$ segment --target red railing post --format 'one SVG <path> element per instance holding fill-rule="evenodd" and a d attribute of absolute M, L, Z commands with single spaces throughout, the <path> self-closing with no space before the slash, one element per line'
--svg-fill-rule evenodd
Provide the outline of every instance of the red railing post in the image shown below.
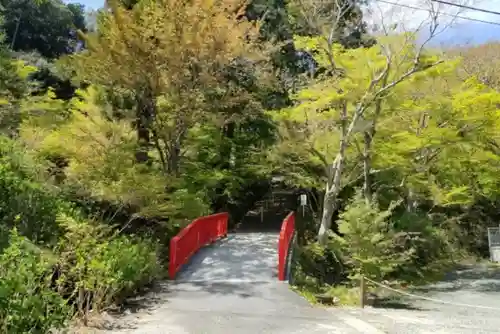
<path fill-rule="evenodd" d="M 170 240 L 170 251 L 169 274 L 170 279 L 174 279 L 181 266 L 185 264 L 189 260 L 191 256 L 204 246 L 215 241 L 221 237 L 227 235 L 227 225 L 229 216 L 228 213 L 219 213 L 213 215 L 201 217 L 196 219 L 183 229 L 174 237 Z"/>
<path fill-rule="evenodd" d="M 287 216 L 283 221 L 279 237 L 278 244 L 278 279 L 283 282 L 286 278 L 286 263 L 290 246 L 291 241 L 294 233 L 295 227 L 295 217 L 294 212 L 290 212 Z"/>
<path fill-rule="evenodd" d="M 176 257 L 177 239 L 178 239 L 175 235 L 170 241 L 169 260 L 169 276 L 172 280 L 174 276 L 175 278 L 176 268 L 176 263 L 177 259 Z"/>

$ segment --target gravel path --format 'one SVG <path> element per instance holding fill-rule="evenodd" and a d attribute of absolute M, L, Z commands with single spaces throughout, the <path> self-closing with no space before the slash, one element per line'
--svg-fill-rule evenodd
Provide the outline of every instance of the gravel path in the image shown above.
<path fill-rule="evenodd" d="M 342 318 L 343 310 L 333 311 L 314 307 L 290 289 L 287 283 L 277 281 L 277 246 L 278 234 L 248 233 L 231 235 L 217 244 L 203 249 L 196 254 L 175 282 L 164 283 L 155 293 L 148 294 L 140 303 L 143 309 L 130 313 L 114 323 L 113 328 L 99 333 L 129 333 L 144 334 L 148 333 L 195 334 L 261 334 L 265 333 L 310 334 L 354 334 L 365 333 L 348 324 L 353 318 Z"/>
<path fill-rule="evenodd" d="M 395 334 L 403 333 L 465 334 L 500 333 L 500 268 L 489 268 L 485 265 L 477 265 L 464 267 L 450 275 L 442 282 L 414 291 L 415 294 L 429 297 L 452 303 L 487 306 L 493 309 L 485 309 L 469 306 L 445 305 L 430 301 L 414 299 L 410 297 L 403 299 L 404 303 L 398 306 L 408 308 L 406 309 L 368 308 L 363 310 L 355 309 L 345 311 L 352 315 L 363 319 L 382 333 Z"/>

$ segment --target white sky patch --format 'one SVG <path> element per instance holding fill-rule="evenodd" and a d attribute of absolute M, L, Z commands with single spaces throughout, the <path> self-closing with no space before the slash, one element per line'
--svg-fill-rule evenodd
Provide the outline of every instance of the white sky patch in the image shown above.
<path fill-rule="evenodd" d="M 432 12 L 437 12 L 440 14 L 438 19 L 441 29 L 451 26 L 455 28 L 474 21 L 469 20 L 466 18 L 478 20 L 495 22 L 500 24 L 500 15 L 491 14 L 457 7 L 428 0 L 373 0 L 368 7 L 364 7 L 364 14 L 370 30 L 374 32 L 381 32 L 382 28 L 399 31 L 416 31 L 417 29 L 425 33 L 428 28 L 428 24 Z M 500 0 L 445 0 L 445 1 L 477 8 L 495 11 L 500 11 Z M 496 29 L 500 30 L 500 25 L 490 25 L 492 29 Z"/>

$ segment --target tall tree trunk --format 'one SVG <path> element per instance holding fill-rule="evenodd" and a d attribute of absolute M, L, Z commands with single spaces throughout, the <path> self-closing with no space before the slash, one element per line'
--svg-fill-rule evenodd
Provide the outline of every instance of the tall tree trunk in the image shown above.
<path fill-rule="evenodd" d="M 149 89 L 137 96 L 136 117 L 135 124 L 137 133 L 138 147 L 136 153 L 135 152 L 136 161 L 140 163 L 149 163 L 150 161 L 149 153 L 151 136 L 151 126 L 154 115 L 155 107 L 155 101 Z"/>
<path fill-rule="evenodd" d="M 375 102 L 375 108 L 373 118 L 369 128 L 364 133 L 363 167 L 363 175 L 364 179 L 363 188 L 363 192 L 366 203 L 371 203 L 373 197 L 372 194 L 372 177 L 371 173 L 373 156 L 373 152 L 372 150 L 374 137 L 376 133 L 377 122 L 382 110 L 382 105 L 385 94 L 381 94 Z M 386 86 L 388 82 L 388 78 L 389 70 L 386 74 L 382 79 L 382 87 Z"/>
<path fill-rule="evenodd" d="M 408 183 L 407 188 L 407 193 L 406 206 L 407 212 L 415 212 L 419 204 L 417 196 L 412 185 Z M 416 134 L 418 136 L 420 136 L 428 124 L 428 112 L 423 112 L 420 116 L 419 122 L 419 126 L 417 127 Z M 426 146 L 418 151 L 418 155 L 417 158 L 425 160 L 427 162 L 429 157 L 429 153 Z M 418 173 L 418 168 L 413 172 Z"/>
<path fill-rule="evenodd" d="M 235 122 L 229 122 L 224 125 L 222 129 L 223 143 L 220 148 L 219 155 L 220 153 L 220 163 L 218 167 L 222 170 L 230 170 L 232 167 L 233 146 L 232 139 L 234 138 L 236 131 L 236 126 Z M 212 202 L 212 207 L 215 211 L 228 210 L 228 206 L 229 198 L 225 191 L 226 184 L 218 184 L 214 190 L 215 194 L 214 198 Z"/>
<path fill-rule="evenodd" d="M 363 186 L 363 192 L 366 203 L 370 203 L 372 199 L 372 192 L 371 190 L 372 182 L 370 174 L 371 169 L 372 157 L 371 150 L 373 137 L 372 135 L 372 131 L 364 131 L 364 139 L 363 162 L 363 175 L 364 179 Z"/>
<path fill-rule="evenodd" d="M 333 215 L 337 208 L 337 196 L 332 193 L 327 193 L 324 198 L 324 202 L 323 215 L 322 213 L 320 228 L 318 234 L 318 243 L 322 245 L 326 245 L 328 238 L 328 232 L 331 227 Z"/>
<path fill-rule="evenodd" d="M 347 125 L 347 104 L 345 101 L 342 105 L 341 116 L 342 138 L 341 136 L 339 151 L 334 161 L 331 166 L 326 187 L 323 205 L 323 212 L 318 233 L 318 242 L 322 245 L 326 245 L 328 238 L 328 232 L 331 228 L 333 215 L 337 208 L 338 203 L 337 198 L 341 189 L 341 181 L 345 160 L 345 156 L 347 145 L 347 136 L 348 132 Z"/>
<path fill-rule="evenodd" d="M 221 159 L 222 157 L 221 169 L 231 169 L 231 157 L 233 153 L 233 146 L 232 139 L 234 138 L 236 129 L 236 124 L 233 122 L 228 122 L 223 128 L 224 143 L 221 148 Z"/>
<path fill-rule="evenodd" d="M 180 142 L 178 141 L 174 141 L 171 146 L 169 150 L 168 165 L 168 173 L 172 175 L 178 176 L 179 174 L 180 152 Z"/>
<path fill-rule="evenodd" d="M 181 159 L 181 148 L 188 130 L 186 123 L 181 117 L 176 120 L 176 126 L 175 130 L 172 135 L 172 137 L 165 143 L 169 143 L 168 148 L 168 158 L 167 160 L 168 172 L 172 175 L 178 176 L 180 171 L 179 171 Z"/>
<path fill-rule="evenodd" d="M 153 142 L 160 159 L 162 166 L 162 170 L 166 176 L 169 172 L 169 167 L 167 161 L 167 154 L 163 148 L 162 147 L 158 133 L 154 127 L 151 128 Z"/>

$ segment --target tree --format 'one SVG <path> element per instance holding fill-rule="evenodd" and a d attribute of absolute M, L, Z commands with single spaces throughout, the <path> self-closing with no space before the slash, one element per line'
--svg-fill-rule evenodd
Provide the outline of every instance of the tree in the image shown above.
<path fill-rule="evenodd" d="M 333 1 L 329 0 L 324 1 L 298 0 L 293 0 L 288 3 L 288 8 L 292 23 L 292 29 L 296 35 L 305 36 L 324 36 L 332 34 L 333 42 L 340 44 L 347 49 L 351 48 L 366 47 L 373 45 L 376 40 L 368 36 L 366 23 L 363 20 L 363 14 L 361 9 L 361 5 L 366 5 L 366 1 L 337 0 Z M 335 28 L 329 32 L 333 21 Z M 327 30 L 325 35 L 325 29 Z"/>
<path fill-rule="evenodd" d="M 79 42 L 78 37 L 76 33 L 78 29 L 85 31 L 84 10 L 84 6 L 77 4 L 70 4 L 66 5 L 60 0 L 50 0 L 39 2 L 38 3 L 30 0 L 1 0 L 0 4 L 3 8 L 3 14 L 5 19 L 3 25 L 6 37 L 6 42 L 13 50 L 20 51 L 37 51 L 44 57 L 51 59 L 57 58 L 62 55 L 74 52 Z"/>
<path fill-rule="evenodd" d="M 21 60 L 15 60 L 11 52 L 4 43 L 4 36 L 0 30 L 0 132 L 4 135 L 12 136 L 16 134 L 20 119 L 20 114 L 19 107 L 21 102 L 30 92 L 30 85 L 27 81 L 28 76 L 36 70 L 33 66 L 28 66 Z M 3 18 L 0 17 L 0 24 Z"/>
<path fill-rule="evenodd" d="M 500 49 L 500 43 L 493 42 L 477 46 L 466 47 L 456 50 L 451 50 L 451 55 L 459 55 L 463 57 L 463 61 L 460 68 L 462 71 L 464 77 L 475 76 L 484 84 L 496 89 L 500 89 L 500 74 L 498 69 L 500 61 L 499 55 Z"/>
<path fill-rule="evenodd" d="M 72 57 L 76 63 L 82 77 L 118 90 L 123 90 L 135 100 L 135 113 L 134 118 L 139 146 L 136 156 L 139 162 L 149 162 L 150 145 L 154 147 L 165 174 L 178 174 L 181 156 L 185 154 L 183 144 L 191 128 L 197 124 L 217 120 L 222 126 L 226 119 L 237 116 L 230 113 L 232 108 L 225 108 L 229 113 L 210 114 L 205 111 L 220 110 L 222 106 L 235 106 L 248 96 L 232 82 L 227 80 L 227 69 L 240 59 L 245 59 L 255 65 L 259 60 L 259 47 L 255 42 L 258 35 L 258 27 L 239 18 L 240 3 L 236 1 L 207 2 L 202 0 L 191 3 L 186 3 L 175 0 L 140 2 L 129 11 L 115 1 L 109 1 L 110 14 L 103 17 L 98 34 L 91 34 L 85 37 L 89 47 L 88 51 Z M 214 109 L 213 101 L 218 101 L 218 107 Z"/>
<path fill-rule="evenodd" d="M 318 238 L 321 244 L 325 244 L 332 221 L 332 217 L 338 206 L 339 194 L 346 184 L 359 178 L 355 175 L 350 181 L 346 174 L 347 170 L 355 171 L 361 169 L 365 197 L 368 203 L 372 201 L 373 155 L 373 142 L 381 116 L 386 110 L 384 105 L 402 84 L 409 82 L 444 62 L 437 56 L 426 51 L 425 46 L 439 31 L 437 22 L 439 12 L 431 10 L 427 25 L 431 33 L 423 43 L 416 42 L 416 31 L 396 34 L 386 27 L 386 36 L 378 37 L 378 44 L 368 49 L 359 49 L 349 50 L 338 44 L 337 31 L 344 13 L 351 9 L 352 4 L 348 3 L 342 4 L 338 3 L 335 8 L 336 18 L 330 26 L 327 36 L 314 38 L 298 38 L 296 44 L 316 53 L 316 59 L 320 64 L 329 68 L 329 75 L 320 77 L 316 82 L 297 94 L 301 102 L 291 113 L 313 112 L 317 114 L 314 124 L 328 130 L 324 132 L 333 139 L 328 144 L 329 153 L 325 154 L 314 147 L 309 150 L 316 154 L 324 166 L 326 179 L 325 193 L 323 201 L 323 209 Z M 352 151 L 359 159 L 348 158 Z M 346 170 L 347 163 L 351 166 Z M 363 145 L 358 145 L 360 139 Z"/>

